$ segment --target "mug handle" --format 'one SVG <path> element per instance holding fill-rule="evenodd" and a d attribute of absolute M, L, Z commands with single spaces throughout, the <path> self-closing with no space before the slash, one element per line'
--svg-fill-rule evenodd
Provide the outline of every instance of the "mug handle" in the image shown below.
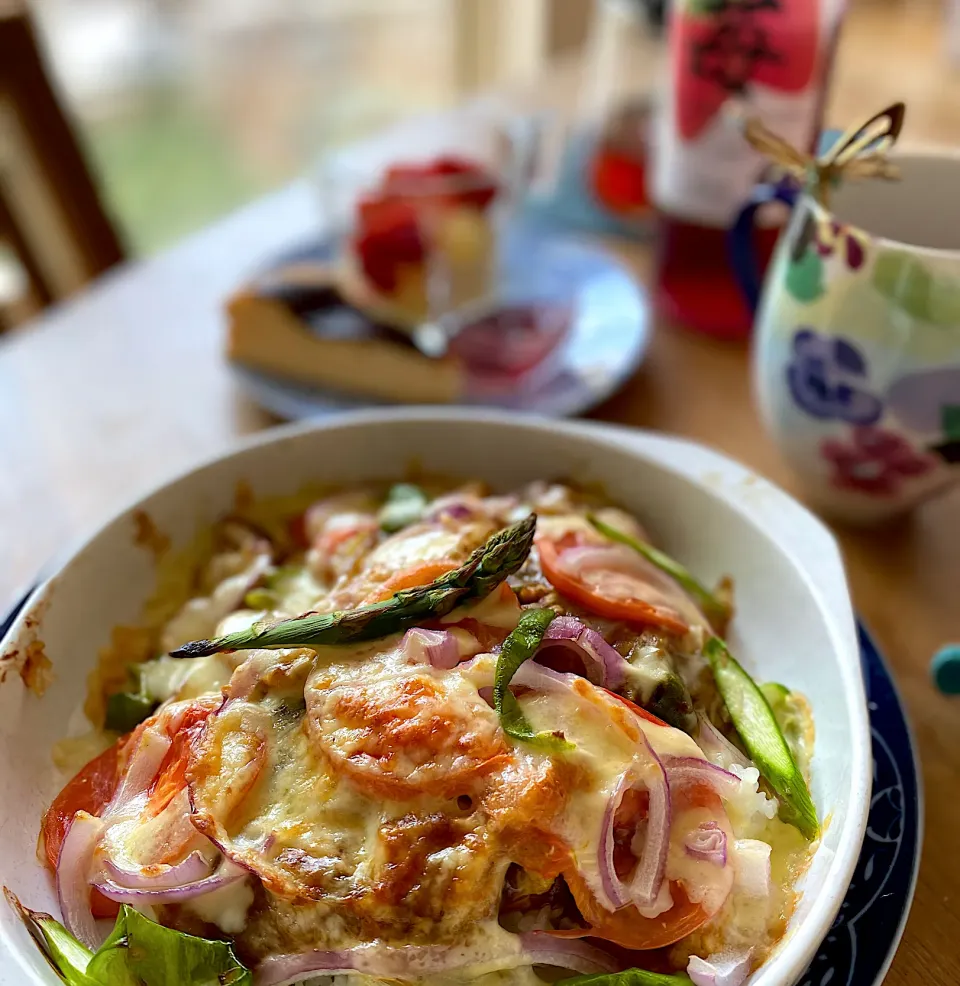
<path fill-rule="evenodd" d="M 751 310 L 755 313 L 759 304 L 762 282 L 760 267 L 752 237 L 755 215 L 760 207 L 774 201 L 780 201 L 792 209 L 798 199 L 798 191 L 795 185 L 784 182 L 774 184 L 763 184 L 755 186 L 750 198 L 739 214 L 728 234 L 728 249 L 732 270 Z"/>

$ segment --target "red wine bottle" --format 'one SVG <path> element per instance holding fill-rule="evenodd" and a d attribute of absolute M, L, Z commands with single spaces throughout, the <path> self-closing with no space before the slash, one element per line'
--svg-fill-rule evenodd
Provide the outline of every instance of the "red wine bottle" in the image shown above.
<path fill-rule="evenodd" d="M 728 260 L 726 234 L 768 164 L 745 140 L 730 105 L 736 101 L 739 111 L 758 115 L 767 126 L 798 148 L 813 149 L 820 129 L 827 83 L 845 0 L 674 0 L 668 21 L 669 73 L 655 125 L 652 197 L 658 212 L 657 306 L 667 319 L 718 337 L 740 340 L 748 336 L 753 316 L 739 290 Z M 780 230 L 763 212 L 756 232 L 758 256 L 768 260 Z"/>

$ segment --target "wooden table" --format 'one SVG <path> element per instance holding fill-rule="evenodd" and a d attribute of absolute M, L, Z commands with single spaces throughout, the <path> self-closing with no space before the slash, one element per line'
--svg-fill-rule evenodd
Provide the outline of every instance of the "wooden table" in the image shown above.
<path fill-rule="evenodd" d="M 311 187 L 300 183 L 255 204 L 155 259 L 117 272 L 74 301 L 0 344 L 0 611 L 12 604 L 55 554 L 63 551 L 138 493 L 224 448 L 231 440 L 275 422 L 240 395 L 221 358 L 222 298 L 265 258 L 316 232 L 321 220 Z M 930 656 L 942 643 L 960 638 L 957 587 L 960 568 L 960 489 L 924 507 L 900 526 L 881 535 L 839 531 L 857 609 L 893 665 L 918 735 L 927 792 L 926 850 L 911 920 L 888 980 L 894 986 L 943 986 L 960 981 L 960 852 L 953 843 L 960 828 L 960 709 L 933 689 L 927 676 Z M 665 326 L 657 326 L 648 360 L 622 393 L 594 412 L 597 418 L 674 432 L 716 446 L 790 489 L 794 483 L 758 423 L 751 400 L 745 351 Z M 912 3 L 892 6 L 894 17 L 879 34 L 869 7 L 859 36 L 867 48 L 843 47 L 834 120 L 844 120 L 889 101 L 906 75 L 916 98 L 921 72 L 928 89 L 918 125 L 907 131 L 918 139 L 960 139 L 958 80 L 939 80 L 922 53 L 915 71 L 877 78 L 869 50 L 890 57 L 905 34 L 918 31 L 917 10 Z M 649 275 L 649 255 L 638 247 L 626 252 L 642 279 Z"/>

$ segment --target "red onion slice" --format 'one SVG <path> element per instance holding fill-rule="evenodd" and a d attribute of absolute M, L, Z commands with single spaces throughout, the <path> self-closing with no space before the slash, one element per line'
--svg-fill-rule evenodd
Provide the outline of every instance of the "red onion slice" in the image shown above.
<path fill-rule="evenodd" d="M 141 734 L 128 763 L 126 771 L 114 796 L 102 816 L 106 822 L 126 811 L 134 800 L 146 794 L 156 776 L 161 764 L 171 745 L 172 741 L 165 731 L 160 731 L 154 728 L 147 728 Z"/>
<path fill-rule="evenodd" d="M 133 890 L 142 889 L 156 890 L 177 888 L 211 877 L 214 864 L 199 851 L 193 851 L 181 862 L 170 865 L 155 864 L 147 867 L 123 867 L 110 858 L 104 858 L 103 864 L 112 883 L 119 887 Z"/>
<path fill-rule="evenodd" d="M 478 948 L 436 945 L 415 945 L 393 946 L 380 943 L 369 943 L 335 951 L 315 950 L 297 955 L 273 956 L 261 962 L 254 972 L 254 986 L 286 986 L 316 975 L 354 972 L 385 979 L 412 979 L 432 974 L 469 971 L 473 975 L 537 964 L 555 966 L 583 974 L 617 971 L 619 963 L 606 953 L 582 941 L 556 939 L 543 932 L 530 932 L 513 938 L 515 947 L 497 952 Z"/>
<path fill-rule="evenodd" d="M 698 828 L 689 833 L 684 841 L 684 852 L 692 858 L 709 862 L 722 867 L 727 864 L 727 839 L 726 834 L 715 821 L 709 821 L 701 824 Z"/>
<path fill-rule="evenodd" d="M 649 804 L 645 834 L 638 864 L 630 885 L 630 896 L 638 908 L 650 907 L 658 897 L 664 878 L 669 845 L 671 814 L 670 784 L 663 764 L 650 747 L 652 760 L 642 774 L 649 796 Z"/>
<path fill-rule="evenodd" d="M 587 880 L 597 901 L 607 910 L 614 911 L 630 903 L 629 892 L 616 873 L 614 863 L 615 831 L 615 817 L 624 795 L 636 782 L 636 772 L 631 768 L 623 773 L 619 778 L 613 792 L 606 805 L 603 818 L 601 836 L 598 848 L 599 887 L 593 885 L 593 881 Z"/>
<path fill-rule="evenodd" d="M 544 634 L 544 639 L 563 640 L 576 640 L 584 628 L 582 622 L 572 616 L 557 616 L 552 620 Z"/>
<path fill-rule="evenodd" d="M 556 695 L 564 693 L 571 694 L 578 707 L 585 714 L 597 714 L 599 708 L 589 701 L 576 690 L 576 683 L 585 680 L 580 676 L 571 673 L 559 672 L 528 659 L 517 671 L 511 680 L 511 687 L 519 686 Z"/>
<path fill-rule="evenodd" d="M 735 764 L 745 767 L 754 766 L 751 760 L 727 739 L 703 712 L 697 712 L 700 726 L 697 742 L 706 757 L 712 761 L 720 760 L 722 764 Z"/>
<path fill-rule="evenodd" d="M 437 498 L 429 506 L 423 519 L 429 522 L 438 522 L 446 518 L 459 521 L 484 516 L 486 512 L 483 501 L 476 497 L 468 494 L 456 493 Z"/>
<path fill-rule="evenodd" d="M 646 574 L 647 570 L 641 557 L 624 546 L 607 543 L 602 545 L 582 545 L 564 550 L 560 556 L 561 567 L 571 575 L 579 578 L 588 570 L 599 569 L 640 575 Z"/>
<path fill-rule="evenodd" d="M 688 962 L 687 973 L 695 986 L 741 986 L 749 973 L 752 950 L 737 952 L 726 955 L 711 956 L 709 961 L 692 955 Z"/>
<path fill-rule="evenodd" d="M 576 640 L 564 639 L 546 639 L 539 647 L 534 659 L 545 666 L 555 670 L 556 666 L 565 669 L 559 673 L 575 673 L 585 678 L 594 684 L 603 685 L 605 678 L 603 665 L 584 649 Z M 578 670 L 581 665 L 584 671 Z"/>
<path fill-rule="evenodd" d="M 572 674 L 556 671 L 533 661 L 528 660 L 520 666 L 511 680 L 511 686 L 516 685 L 555 693 L 572 691 L 578 676 Z"/>
<path fill-rule="evenodd" d="M 448 670 L 458 666 L 461 656 L 459 643 L 455 635 L 450 631 L 443 631 L 415 628 L 407 631 L 404 635 L 401 646 L 406 657 L 414 663 L 428 663 L 437 668 Z"/>
<path fill-rule="evenodd" d="M 587 626 L 574 617 L 562 616 L 554 619 L 548 627 L 538 653 L 557 646 L 564 646 L 574 649 L 583 662 L 587 677 L 591 682 L 615 689 L 624 683 L 627 661 L 603 637 L 599 632 Z"/>
<path fill-rule="evenodd" d="M 578 641 L 581 647 L 596 660 L 603 665 L 605 672 L 604 686 L 613 689 L 620 687 L 625 681 L 628 663 L 625 658 L 594 629 L 585 627 Z"/>
<path fill-rule="evenodd" d="M 681 785 L 688 783 L 700 783 L 708 786 L 722 799 L 728 801 L 736 797 L 740 789 L 740 780 L 737 776 L 706 760 L 694 757 L 664 756 L 663 762 L 672 784 Z"/>
<path fill-rule="evenodd" d="M 532 964 L 548 965 L 571 970 L 584 975 L 599 973 L 611 973 L 619 970 L 621 966 L 617 960 L 602 950 L 577 939 L 564 939 L 555 937 L 542 930 L 519 935 L 522 948 Z"/>
<path fill-rule="evenodd" d="M 354 959 L 350 949 L 336 951 L 315 950 L 295 955 L 276 955 L 267 958 L 256 967 L 253 978 L 253 986 L 288 986 L 315 975 L 349 973 L 355 971 L 353 964 Z"/>
<path fill-rule="evenodd" d="M 585 545 L 564 550 L 559 557 L 559 565 L 570 575 L 588 584 L 594 585 L 604 595 L 614 598 L 640 600 L 687 626 L 708 626 L 707 621 L 695 603 L 675 580 L 635 551 L 621 544 L 608 543 L 604 545 Z"/>
<path fill-rule="evenodd" d="M 64 925 L 76 938 L 91 949 L 97 949 L 100 943 L 94 918 L 91 910 L 89 876 L 95 849 L 105 828 L 102 820 L 83 811 L 77 811 L 61 846 L 56 869 L 56 884 L 59 904 Z"/>
<path fill-rule="evenodd" d="M 120 886 L 109 879 L 100 879 L 95 884 L 97 890 L 104 896 L 114 901 L 141 904 L 174 903 L 196 898 L 236 882 L 247 877 L 247 872 L 225 859 L 216 873 L 194 882 L 167 888 L 129 888 Z"/>

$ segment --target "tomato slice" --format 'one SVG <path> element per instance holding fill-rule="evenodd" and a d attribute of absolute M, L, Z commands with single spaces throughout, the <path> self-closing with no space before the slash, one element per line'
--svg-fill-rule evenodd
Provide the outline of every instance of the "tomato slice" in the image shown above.
<path fill-rule="evenodd" d="M 76 813 L 81 810 L 98 817 L 112 799 L 121 780 L 123 755 L 127 745 L 137 737 L 142 726 L 136 731 L 121 738 L 112 746 L 88 763 L 64 786 L 44 815 L 41 830 L 47 864 L 55 873 L 63 841 Z M 162 763 L 146 810 L 152 815 L 159 813 L 185 785 L 185 774 L 189 747 L 211 711 L 211 706 L 198 703 L 182 714 L 173 743 Z M 119 911 L 118 905 L 92 889 L 91 904 L 95 917 L 114 918 Z"/>
<path fill-rule="evenodd" d="M 42 824 L 42 834 L 47 860 L 51 869 L 55 869 L 66 833 L 77 811 L 83 810 L 96 817 L 111 800 L 117 788 L 120 776 L 119 755 L 124 743 L 122 739 L 85 765 L 63 788 L 45 814 Z"/>
<path fill-rule="evenodd" d="M 362 521 L 358 520 L 342 526 L 331 526 L 326 529 L 315 542 L 315 547 L 321 555 L 328 556 L 334 554 L 343 545 L 360 535 L 367 535 L 372 540 L 376 530 L 376 524 L 372 517 L 369 521 Z"/>
<path fill-rule="evenodd" d="M 478 695 L 471 704 L 444 681 L 415 668 L 403 678 L 370 681 L 360 677 L 352 681 L 339 680 L 333 687 L 311 687 L 306 694 L 309 735 L 334 767 L 364 791 L 398 800 L 428 793 L 452 798 L 468 789 L 473 780 L 501 767 L 510 759 L 497 718 Z"/>
<path fill-rule="evenodd" d="M 630 700 L 608 689 L 604 688 L 602 690 L 629 708 L 636 714 L 645 720 L 660 726 L 671 728 L 669 724 L 645 710 Z"/>
<path fill-rule="evenodd" d="M 632 904 L 614 912 L 607 911 L 596 902 L 582 877 L 576 870 L 565 870 L 563 875 L 583 916 L 591 926 L 577 933 L 565 932 L 562 937 L 594 937 L 613 942 L 629 949 L 646 950 L 668 946 L 691 934 L 707 921 L 708 916 L 701 906 L 688 900 L 679 883 L 671 883 L 670 888 L 675 904 L 670 910 L 654 918 L 644 918 Z"/>
<path fill-rule="evenodd" d="M 186 777 L 192 745 L 200 734 L 214 706 L 209 703 L 205 704 L 198 702 L 186 710 L 181 719 L 170 748 L 162 761 L 149 796 L 147 811 L 150 816 L 158 815 L 186 786 L 187 781 Z"/>
<path fill-rule="evenodd" d="M 396 573 L 388 578 L 378 589 L 373 592 L 364 600 L 363 604 L 367 605 L 388 599 L 397 592 L 407 589 L 428 584 L 457 567 L 457 563 L 449 560 L 439 560 L 423 563 Z"/>
<path fill-rule="evenodd" d="M 676 613 L 659 606 L 654 606 L 640 598 L 619 598 L 604 594 L 602 585 L 590 583 L 568 572 L 562 567 L 557 546 L 554 542 L 545 538 L 539 538 L 536 543 L 539 552 L 541 568 L 548 581 L 562 594 L 583 607 L 604 617 L 638 625 L 659 627 L 674 633 L 686 633 L 689 628 Z"/>
<path fill-rule="evenodd" d="M 99 815 L 113 797 L 120 779 L 120 755 L 128 738 L 124 737 L 83 767 L 63 788 L 44 815 L 41 831 L 48 866 L 55 872 L 63 841 L 77 811 L 83 810 L 94 816 Z M 91 906 L 95 917 L 114 918 L 119 911 L 119 905 L 91 889 Z"/>
<path fill-rule="evenodd" d="M 645 918 L 632 904 L 613 912 L 608 911 L 599 904 L 579 872 L 574 869 L 564 869 L 563 875 L 582 915 L 590 927 L 576 934 L 566 932 L 565 937 L 579 937 L 592 936 L 610 941 L 629 949 L 646 950 L 668 946 L 687 936 L 704 924 L 710 916 L 701 905 L 689 900 L 681 884 L 675 881 L 670 881 L 670 889 L 674 904 L 670 909 L 654 918 Z M 681 791 L 674 802 L 674 807 L 705 807 L 722 814 L 723 810 L 721 801 L 711 789 L 703 785 L 691 785 Z M 638 798 L 633 802 L 641 811 L 646 812 L 646 798 Z M 625 799 L 624 808 L 630 803 Z"/>

